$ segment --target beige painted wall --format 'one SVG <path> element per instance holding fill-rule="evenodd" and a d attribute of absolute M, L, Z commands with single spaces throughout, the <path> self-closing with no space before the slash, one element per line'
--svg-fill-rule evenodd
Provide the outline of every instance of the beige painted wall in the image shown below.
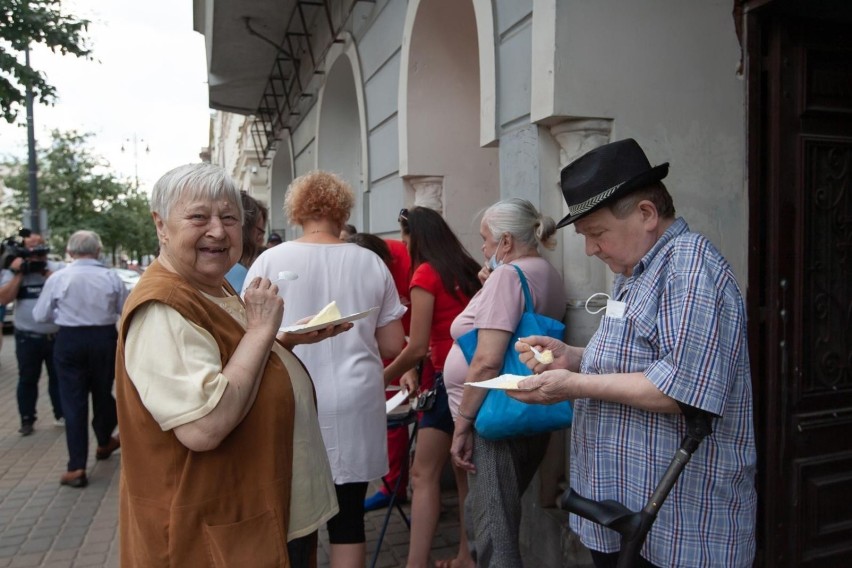
<path fill-rule="evenodd" d="M 593 2 L 556 2 L 554 6 L 555 50 L 553 116 L 612 118 L 612 140 L 634 137 L 645 150 L 653 165 L 668 161 L 671 165 L 666 183 L 674 197 L 676 207 L 693 229 L 702 232 L 727 256 L 743 289 L 747 280 L 747 253 L 748 217 L 745 160 L 745 85 L 736 72 L 740 54 L 729 2 L 721 0 L 644 0 L 640 2 L 623 2 L 619 0 L 597 0 Z"/>

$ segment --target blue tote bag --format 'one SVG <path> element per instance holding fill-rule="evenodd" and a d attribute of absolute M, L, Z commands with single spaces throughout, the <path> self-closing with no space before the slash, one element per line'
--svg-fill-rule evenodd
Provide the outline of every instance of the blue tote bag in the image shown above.
<path fill-rule="evenodd" d="M 480 436 L 487 439 L 496 440 L 520 436 L 527 436 L 566 428 L 571 425 L 573 414 L 570 402 L 566 401 L 552 405 L 527 404 L 511 398 L 503 390 L 490 390 L 477 415 L 474 426 Z M 525 376 L 532 375 L 532 371 L 520 361 L 514 346 L 519 338 L 534 335 L 548 336 L 562 340 L 566 326 L 562 322 L 534 312 L 532 299 L 527 281 L 523 272 L 518 266 L 512 265 L 518 273 L 524 296 L 524 312 L 505 353 L 501 374 L 511 374 Z M 474 329 L 458 338 L 457 342 L 469 365 L 471 362 L 478 343 L 478 330 Z"/>

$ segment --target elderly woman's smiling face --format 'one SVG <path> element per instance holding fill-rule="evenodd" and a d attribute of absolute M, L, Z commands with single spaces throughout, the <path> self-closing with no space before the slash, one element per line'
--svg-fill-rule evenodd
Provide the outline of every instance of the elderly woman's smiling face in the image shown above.
<path fill-rule="evenodd" d="M 239 259 L 242 251 L 242 234 L 240 214 L 237 204 L 225 199 L 182 198 L 169 209 L 168 218 L 164 219 L 155 213 L 154 217 L 161 244 L 161 257 L 179 274 L 200 290 L 220 296 L 224 276 Z"/>

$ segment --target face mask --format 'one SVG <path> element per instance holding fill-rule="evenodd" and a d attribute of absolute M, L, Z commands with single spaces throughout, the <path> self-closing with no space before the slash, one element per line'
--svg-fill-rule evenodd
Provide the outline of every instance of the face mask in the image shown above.
<path fill-rule="evenodd" d="M 595 315 L 606 309 L 605 317 L 620 319 L 624 317 L 627 306 L 624 302 L 613 300 L 607 293 L 595 293 L 586 300 L 585 305 L 585 310 L 590 314 Z M 589 301 L 598 296 L 603 296 L 607 298 L 606 305 L 595 311 L 589 310 Z"/>
<path fill-rule="evenodd" d="M 503 264 L 503 261 L 498 261 L 496 257 L 496 249 L 495 252 L 491 257 L 488 262 L 489 269 L 493 272 L 497 268 Z M 497 244 L 498 249 L 502 241 L 502 236 Z"/>
<path fill-rule="evenodd" d="M 606 293 L 599 292 L 592 295 L 587 299 L 584 306 L 586 311 L 591 315 L 595 315 L 606 309 L 606 306 L 601 306 L 598 310 L 593 311 L 589 308 L 589 304 L 592 299 L 601 296 L 606 297 L 608 301 L 612 298 Z"/>

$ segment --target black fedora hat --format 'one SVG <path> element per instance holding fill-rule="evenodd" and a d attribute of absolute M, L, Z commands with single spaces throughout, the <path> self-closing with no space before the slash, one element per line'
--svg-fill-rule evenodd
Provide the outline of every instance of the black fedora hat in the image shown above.
<path fill-rule="evenodd" d="M 605 204 L 625 195 L 632 190 L 638 189 L 659 181 L 666 177 L 669 166 L 668 162 L 652 168 L 642 149 L 634 139 L 626 139 L 607 144 L 591 150 L 565 167 L 561 172 L 561 189 L 570 213 L 558 223 L 557 228 L 571 224 Z"/>

